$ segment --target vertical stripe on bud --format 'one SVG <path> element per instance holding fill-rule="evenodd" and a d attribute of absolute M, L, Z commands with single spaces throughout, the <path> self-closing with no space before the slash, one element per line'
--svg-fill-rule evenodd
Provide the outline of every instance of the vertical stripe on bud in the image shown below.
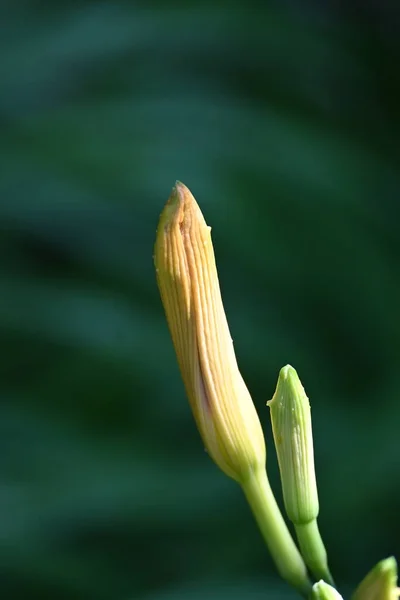
<path fill-rule="evenodd" d="M 168 323 L 185 387 L 197 425 L 209 454 L 226 474 L 239 481 L 246 480 L 252 472 L 265 467 L 266 454 L 264 438 L 258 416 L 249 393 L 238 369 L 232 342 L 222 302 L 210 231 L 194 198 L 186 186 L 177 182 L 160 217 L 155 246 L 155 264 L 158 284 Z"/>

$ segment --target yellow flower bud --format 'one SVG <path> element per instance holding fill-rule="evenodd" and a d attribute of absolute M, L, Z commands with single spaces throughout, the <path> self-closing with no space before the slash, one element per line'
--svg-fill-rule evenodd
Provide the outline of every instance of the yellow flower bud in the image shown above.
<path fill-rule="evenodd" d="M 353 595 L 351 600 L 396 600 L 400 595 L 400 590 L 397 586 L 397 564 L 394 557 L 390 557 L 381 561 L 370 571 L 359 585 Z"/>
<path fill-rule="evenodd" d="M 240 482 L 244 481 L 256 470 L 265 468 L 266 454 L 264 438 L 258 416 L 249 393 L 239 371 L 222 302 L 210 231 L 194 198 L 186 186 L 177 182 L 160 217 L 155 246 L 155 264 L 158 284 L 168 323 L 185 387 L 198 428 L 208 452 L 215 462 L 227 475 Z"/>
<path fill-rule="evenodd" d="M 158 284 L 168 323 L 185 387 L 200 434 L 211 457 L 226 474 L 240 483 L 274 560 L 281 575 L 306 597 L 311 588 L 304 562 L 287 528 L 271 490 L 265 470 L 266 452 L 262 429 L 252 400 L 239 371 L 221 297 L 210 231 L 197 204 L 189 190 L 181 183 L 177 182 L 160 218 L 155 245 L 155 262 Z"/>

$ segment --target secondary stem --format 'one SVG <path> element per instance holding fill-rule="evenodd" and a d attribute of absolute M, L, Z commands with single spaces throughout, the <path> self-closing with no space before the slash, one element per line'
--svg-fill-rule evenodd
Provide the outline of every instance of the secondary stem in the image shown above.
<path fill-rule="evenodd" d="M 300 592 L 303 596 L 307 597 L 311 589 L 311 584 L 307 575 L 306 567 L 283 518 L 272 491 L 265 470 L 253 474 L 249 480 L 242 484 L 243 490 L 279 572 L 281 576 Z"/>
<path fill-rule="evenodd" d="M 317 579 L 321 579 L 333 586 L 335 585 L 331 574 L 329 570 L 326 550 L 321 537 L 316 519 L 306 524 L 295 525 L 295 529 L 302 554 L 307 565 L 310 569 Z"/>

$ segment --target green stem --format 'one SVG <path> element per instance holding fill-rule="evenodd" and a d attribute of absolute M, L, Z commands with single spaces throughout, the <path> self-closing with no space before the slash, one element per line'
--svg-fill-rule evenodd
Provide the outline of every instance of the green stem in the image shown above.
<path fill-rule="evenodd" d="M 300 592 L 303 596 L 307 597 L 311 589 L 311 584 L 308 578 L 306 567 L 283 518 L 272 491 L 265 471 L 260 471 L 252 475 L 248 481 L 242 483 L 242 488 L 275 563 L 281 576 Z"/>
<path fill-rule="evenodd" d="M 333 586 L 335 585 L 331 574 L 329 570 L 326 550 L 321 537 L 316 519 L 306 524 L 295 525 L 295 528 L 302 555 L 307 565 L 318 580 L 321 579 Z"/>

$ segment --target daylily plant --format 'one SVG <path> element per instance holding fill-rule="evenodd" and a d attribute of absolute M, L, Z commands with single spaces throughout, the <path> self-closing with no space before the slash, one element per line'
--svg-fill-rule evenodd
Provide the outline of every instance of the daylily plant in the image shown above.
<path fill-rule="evenodd" d="M 262 428 L 249 392 L 239 371 L 221 297 L 210 228 L 206 223 L 199 207 L 191 193 L 184 184 L 177 182 L 160 217 L 157 232 L 154 257 L 158 285 L 182 377 L 196 423 L 208 453 L 224 473 L 240 484 L 281 576 L 304 596 L 314 600 L 341 600 L 341 595 L 336 589 L 328 567 L 327 554 L 317 524 L 319 508 L 315 470 L 310 404 L 296 372 L 289 364 L 281 370 L 274 396 L 269 403 L 273 433 L 278 459 L 286 513 L 294 525 L 299 544 L 297 548 L 274 497 L 266 472 L 266 449 Z M 353 595 L 352 600 L 395 600 L 399 595 L 396 560 L 391 557 L 379 563 L 363 580 Z M 308 575 L 307 566 L 318 581 L 313 584 Z"/>

